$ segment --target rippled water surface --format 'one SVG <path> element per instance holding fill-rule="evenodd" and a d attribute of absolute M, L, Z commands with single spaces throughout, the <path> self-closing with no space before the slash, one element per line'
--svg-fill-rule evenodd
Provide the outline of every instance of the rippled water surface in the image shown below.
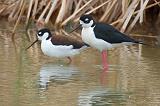
<path fill-rule="evenodd" d="M 0 106 L 160 106 L 160 48 L 153 48 L 145 46 L 140 45 L 130 46 L 124 46 L 119 48 L 113 49 L 108 52 L 109 70 L 108 72 L 103 72 L 101 62 L 100 54 L 97 50 L 90 48 L 84 51 L 79 55 L 74 56 L 72 64 L 67 64 L 68 60 L 65 58 L 61 59 L 53 58 L 48 57 L 43 55 L 41 51 L 38 43 L 31 48 L 27 52 L 25 49 L 30 43 L 24 38 L 20 39 L 19 35 L 20 36 L 26 36 L 22 33 L 17 33 L 15 36 L 16 41 L 14 44 L 10 38 L 11 34 L 7 32 L 2 30 L 0 33 Z"/>

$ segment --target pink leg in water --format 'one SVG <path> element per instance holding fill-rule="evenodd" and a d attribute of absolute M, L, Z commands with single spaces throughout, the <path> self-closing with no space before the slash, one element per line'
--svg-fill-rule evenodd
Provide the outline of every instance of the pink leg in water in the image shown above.
<path fill-rule="evenodd" d="M 67 57 L 69 61 L 68 65 L 69 64 L 73 61 L 72 60 L 71 57 Z"/>
<path fill-rule="evenodd" d="M 108 71 L 109 67 L 108 68 L 107 57 L 107 52 L 108 51 L 104 50 L 101 52 L 102 58 L 102 62 L 104 70 L 104 71 Z"/>

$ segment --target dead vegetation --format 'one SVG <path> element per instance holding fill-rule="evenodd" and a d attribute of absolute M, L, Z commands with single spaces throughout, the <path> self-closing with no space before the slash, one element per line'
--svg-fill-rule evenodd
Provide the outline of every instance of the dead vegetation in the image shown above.
<path fill-rule="evenodd" d="M 121 32 L 130 31 L 134 27 L 137 22 L 139 23 L 143 23 L 145 19 L 145 10 L 155 6 L 160 6 L 160 0 L 13 0 L 9 1 L 9 0 L 7 5 L 7 0 L 4 4 L 5 5 L 0 8 L 0 16 L 3 17 L 7 17 L 9 22 L 10 21 L 15 22 L 15 25 L 13 29 L 14 33 L 17 27 L 17 26 L 24 16 L 26 25 L 29 23 L 29 20 L 32 20 L 38 23 L 39 22 L 45 24 L 47 24 L 51 22 L 55 27 L 62 28 L 71 22 L 77 22 L 79 17 L 83 14 L 91 14 L 95 17 L 97 21 L 109 23 L 109 24 L 113 25 L 118 28 Z M 68 33 L 63 30 L 62 32 L 66 34 Z M 2 1 L 1 4 L 3 4 L 4 3 Z"/>

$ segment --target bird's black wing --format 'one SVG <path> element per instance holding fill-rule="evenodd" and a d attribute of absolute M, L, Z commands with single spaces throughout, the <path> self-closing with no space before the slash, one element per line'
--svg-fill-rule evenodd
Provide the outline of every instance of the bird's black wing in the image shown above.
<path fill-rule="evenodd" d="M 94 30 L 96 38 L 105 40 L 106 41 L 110 43 L 117 43 L 128 42 L 139 43 L 139 42 L 135 40 L 120 32 L 112 26 L 107 24 L 100 23 L 96 23 L 95 28 L 94 26 Z"/>
<path fill-rule="evenodd" d="M 74 38 L 68 36 L 58 35 L 54 35 L 51 40 L 52 44 L 55 45 L 64 45 L 68 46 L 72 45 L 73 47 L 73 49 L 78 49 L 82 47 L 83 46 L 88 46 L 88 45 L 81 41 Z"/>

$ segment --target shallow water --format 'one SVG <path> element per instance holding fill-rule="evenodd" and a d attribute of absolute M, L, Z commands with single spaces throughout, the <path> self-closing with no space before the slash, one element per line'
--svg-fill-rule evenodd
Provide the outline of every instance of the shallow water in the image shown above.
<path fill-rule="evenodd" d="M 43 55 L 41 51 L 38 43 L 32 47 L 27 51 L 25 49 L 29 44 L 25 37 L 21 39 L 19 36 L 26 36 L 21 33 L 16 33 L 16 41 L 17 42 L 13 43 L 8 32 L 4 31 L 0 31 L 0 87 L 0 106 L 78 106 L 144 106 L 159 106 L 160 104 L 160 61 L 160 48 L 153 48 L 145 46 L 140 45 L 130 46 L 125 46 L 110 50 L 108 53 L 109 71 L 104 73 L 101 65 L 101 61 L 100 54 L 97 50 L 90 48 L 84 51 L 79 55 L 74 56 L 72 64 L 67 64 L 68 60 L 65 58 L 61 59 L 53 58 L 48 57 Z"/>

